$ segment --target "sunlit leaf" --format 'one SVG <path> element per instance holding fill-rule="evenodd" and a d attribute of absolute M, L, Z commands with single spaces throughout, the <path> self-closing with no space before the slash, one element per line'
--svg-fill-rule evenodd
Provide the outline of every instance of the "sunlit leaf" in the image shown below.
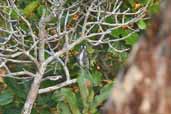
<path fill-rule="evenodd" d="M 139 28 L 143 30 L 144 28 L 145 30 L 147 26 L 145 22 L 143 21 L 145 20 L 140 20 L 140 22 L 139 20 L 137 24 Z"/>
<path fill-rule="evenodd" d="M 38 7 L 39 3 L 38 1 L 34 1 L 32 2 L 25 7 L 23 11 L 25 16 L 27 16 L 31 15 L 32 12 L 33 14 L 33 10 L 34 12 L 37 7 Z"/>
<path fill-rule="evenodd" d="M 130 45 L 134 45 L 138 40 L 139 36 L 137 33 L 133 33 L 133 34 L 129 36 L 129 37 L 125 39 L 126 43 L 126 44 Z"/>
<path fill-rule="evenodd" d="M 124 33 L 123 29 L 119 28 L 111 31 L 111 35 L 115 38 L 119 38 L 120 35 L 124 35 Z"/>

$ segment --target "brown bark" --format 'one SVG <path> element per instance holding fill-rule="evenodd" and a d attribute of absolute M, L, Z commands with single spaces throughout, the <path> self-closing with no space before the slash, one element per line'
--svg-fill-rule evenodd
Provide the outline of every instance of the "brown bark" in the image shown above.
<path fill-rule="evenodd" d="M 104 108 L 104 114 L 171 114 L 171 12 L 171 6 L 171 1 L 168 0 L 165 8 L 162 8 L 163 11 L 156 17 L 144 36 L 141 39 L 137 45 L 135 46 L 129 59 L 127 67 L 120 73 L 118 77 L 117 84 L 115 84 L 114 88 L 110 97 Z"/>

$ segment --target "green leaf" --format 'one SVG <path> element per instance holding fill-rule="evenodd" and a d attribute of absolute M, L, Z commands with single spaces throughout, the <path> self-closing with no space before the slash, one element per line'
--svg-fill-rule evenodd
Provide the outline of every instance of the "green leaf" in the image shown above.
<path fill-rule="evenodd" d="M 143 30 L 146 29 L 147 26 L 145 22 L 143 21 L 145 20 L 140 20 L 140 22 L 139 20 L 137 24 L 139 28 Z"/>
<path fill-rule="evenodd" d="M 123 29 L 119 28 L 111 31 L 111 35 L 115 38 L 119 38 L 120 35 L 124 33 Z"/>
<path fill-rule="evenodd" d="M 37 112 L 40 111 L 35 108 L 33 108 L 31 112 L 31 114 L 40 114 Z"/>
<path fill-rule="evenodd" d="M 47 103 L 51 101 L 51 99 L 50 95 L 42 95 L 38 97 L 37 101 L 37 105 L 43 105 L 44 106 L 49 104 Z"/>
<path fill-rule="evenodd" d="M 137 33 L 133 33 L 132 35 L 125 39 L 125 41 L 127 45 L 131 45 L 131 46 L 135 44 L 136 42 L 137 44 L 138 38 L 139 37 Z"/>
<path fill-rule="evenodd" d="M 133 6 L 135 2 L 135 0 L 128 0 L 129 4 L 133 7 Z"/>
<path fill-rule="evenodd" d="M 51 114 L 49 110 L 47 109 L 49 108 L 45 108 L 40 111 L 38 112 L 41 114 Z"/>
<path fill-rule="evenodd" d="M 58 114 L 71 114 L 70 110 L 67 104 L 66 104 L 62 102 L 61 102 L 59 104 L 58 102 L 57 108 L 58 112 L 60 113 Z"/>
<path fill-rule="evenodd" d="M 113 16 L 109 16 L 111 17 L 107 17 L 105 20 L 105 22 L 112 24 L 114 23 L 114 19 Z"/>
<path fill-rule="evenodd" d="M 34 1 L 32 2 L 25 7 L 23 11 L 25 16 L 28 16 L 35 11 L 39 4 L 39 2 L 38 1 Z"/>
<path fill-rule="evenodd" d="M 93 103 L 94 98 L 95 94 L 92 88 L 89 93 L 90 93 L 88 97 L 88 102 L 89 104 Z"/>
<path fill-rule="evenodd" d="M 21 113 L 21 109 L 19 108 L 14 107 L 10 107 L 6 108 L 5 106 L 5 111 L 4 109 L 3 114 L 20 114 Z"/>
<path fill-rule="evenodd" d="M 100 72 L 96 71 L 95 70 L 92 74 L 92 82 L 94 86 L 98 86 L 100 83 L 102 79 L 102 74 Z"/>
<path fill-rule="evenodd" d="M 44 5 L 40 5 L 38 9 L 37 8 L 37 13 L 39 17 L 42 15 L 44 10 L 46 10 L 46 7 Z"/>
<path fill-rule="evenodd" d="M 58 104 L 58 102 L 62 102 L 64 99 L 64 97 L 61 92 L 62 91 L 56 90 L 53 95 L 52 98 L 52 100 L 56 101 Z"/>
<path fill-rule="evenodd" d="M 63 88 L 59 91 L 55 91 L 55 93 L 53 97 L 54 101 L 56 98 L 57 103 L 60 104 L 58 103 L 63 102 L 68 103 L 65 105 L 68 105 L 70 109 L 73 114 L 80 114 L 79 109 L 79 107 L 77 99 L 75 93 L 73 92 L 72 91 L 70 88 Z"/>
<path fill-rule="evenodd" d="M 5 78 L 4 82 L 5 80 L 5 82 L 8 86 L 18 97 L 22 98 L 26 98 L 26 95 L 29 89 L 29 85 L 28 80 L 26 84 L 25 82 L 22 86 L 22 84 L 18 84 L 18 83 L 15 79 L 9 78 Z M 25 84 L 25 88 L 24 86 Z"/>
<path fill-rule="evenodd" d="M 61 89 L 61 93 L 63 93 L 64 98 L 65 96 L 65 101 L 69 104 L 70 110 L 71 110 L 73 114 L 80 114 L 79 109 L 79 108 L 76 96 L 72 91 L 70 88 L 63 88 Z"/>
<path fill-rule="evenodd" d="M 121 28 L 119 28 L 115 30 L 112 30 L 111 35 L 116 38 L 125 37 L 130 33 L 132 32 L 129 30 L 125 30 Z M 139 37 L 137 33 L 134 33 L 132 34 L 125 39 L 126 44 L 131 45 L 135 44 L 137 42 L 138 38 Z M 141 23 L 143 23 L 142 21 Z"/>
<path fill-rule="evenodd" d="M 3 106 L 9 104 L 13 101 L 13 95 L 10 91 L 6 90 L 5 90 L 1 92 L 0 95 L 0 106 Z"/>
<path fill-rule="evenodd" d="M 87 71 L 83 69 L 81 69 L 80 75 L 77 81 L 78 83 L 78 84 L 80 91 L 82 102 L 85 108 L 86 107 L 87 107 L 88 104 L 87 103 L 88 98 L 89 94 L 89 90 L 86 86 L 86 82 L 91 80 L 88 80 L 89 76 L 89 75 L 88 71 Z"/>
<path fill-rule="evenodd" d="M 128 52 L 122 52 L 124 53 L 120 53 L 119 56 L 119 61 L 120 61 L 124 62 L 128 57 Z"/>
<path fill-rule="evenodd" d="M 96 107 L 102 104 L 104 101 L 105 100 L 109 97 L 110 92 L 113 86 L 113 83 L 111 83 L 106 85 L 101 89 L 100 93 L 101 94 L 95 97 L 94 107 Z"/>
<path fill-rule="evenodd" d="M 149 0 L 142 0 L 144 1 L 139 1 L 141 4 L 146 5 Z"/>
<path fill-rule="evenodd" d="M 11 16 L 13 19 L 19 19 L 19 17 L 14 9 L 13 11 L 12 9 Z"/>
<path fill-rule="evenodd" d="M 155 14 L 159 12 L 160 11 L 160 7 L 159 3 L 157 3 L 153 4 L 152 6 L 150 6 L 148 11 L 152 14 Z"/>

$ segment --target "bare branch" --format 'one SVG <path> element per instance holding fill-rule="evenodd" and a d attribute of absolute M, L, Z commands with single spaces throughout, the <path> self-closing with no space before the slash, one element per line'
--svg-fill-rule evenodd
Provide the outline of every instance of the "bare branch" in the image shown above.
<path fill-rule="evenodd" d="M 47 93 L 61 88 L 72 84 L 76 83 L 77 80 L 75 79 L 71 79 L 73 80 L 66 81 L 62 83 L 58 84 L 54 86 L 49 87 L 47 88 L 39 89 L 39 94 Z"/>

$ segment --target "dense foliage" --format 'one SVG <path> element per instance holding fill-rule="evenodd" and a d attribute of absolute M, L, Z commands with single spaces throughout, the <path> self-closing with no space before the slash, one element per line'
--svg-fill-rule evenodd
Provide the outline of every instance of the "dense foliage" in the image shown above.
<path fill-rule="evenodd" d="M 97 16 L 100 19 L 104 18 L 104 25 L 96 24 L 92 26 L 87 26 L 91 29 L 86 30 L 88 39 L 83 41 L 72 47 L 68 52 L 61 55 L 60 56 L 57 61 L 63 61 L 61 62 L 51 62 L 48 66 L 41 84 L 41 88 L 46 88 L 58 84 L 59 88 L 53 92 L 48 92 L 40 94 L 35 102 L 32 110 L 32 114 L 100 114 L 100 109 L 104 102 L 108 97 L 116 76 L 116 74 L 125 62 L 127 58 L 132 46 L 137 42 L 140 35 L 147 27 L 152 14 L 158 12 L 159 8 L 159 0 L 145 0 L 141 1 L 133 0 L 123 0 L 123 3 L 119 4 L 118 0 L 105 0 L 104 2 L 94 3 L 97 5 L 102 5 L 100 11 L 113 12 L 113 7 L 118 8 L 116 13 L 129 13 L 124 15 L 117 15 L 118 17 L 111 15 L 107 15 L 98 13 L 92 9 L 91 16 L 87 19 L 90 25 L 97 20 Z M 67 34 L 64 39 L 63 37 L 55 41 L 45 44 L 45 59 L 46 59 L 53 55 L 49 52 L 61 51 L 68 39 L 72 43 L 82 37 L 87 10 L 91 4 L 92 1 L 80 0 L 67 0 L 63 3 L 59 0 L 16 0 L 15 2 L 16 8 L 7 7 L 9 2 L 2 0 L 0 2 L 0 24 L 0 50 L 4 55 L 15 54 L 17 51 L 7 53 L 5 49 L 11 49 L 22 50 L 20 49 L 28 50 L 35 45 L 37 45 L 33 40 L 34 35 L 40 36 L 41 20 L 43 15 L 47 16 L 52 14 L 56 11 L 54 15 L 47 23 L 45 27 L 48 37 L 52 37 L 56 35 L 60 35 L 57 27 L 61 28 L 61 33 L 64 31 L 71 31 L 71 34 Z M 32 83 L 33 79 L 24 74 L 21 77 L 13 78 L 12 74 L 8 75 L 6 69 L 1 65 L 0 74 L 0 114 L 19 114 L 25 102 L 30 86 Z M 27 56 L 21 55 L 11 59 L 8 57 L 6 64 L 8 68 L 11 72 L 28 71 L 36 74 L 37 67 L 32 63 L 27 63 Z M 81 49 L 81 45 L 86 45 L 87 49 L 90 66 L 90 69 L 81 68 L 77 61 L 77 57 Z M 63 62 L 67 62 L 67 66 L 71 79 L 77 79 L 77 82 L 64 87 L 60 85 L 63 82 L 68 78 L 65 71 Z M 55 75 L 62 76 L 59 80 L 48 80 L 47 77 Z M 107 31 L 108 33 L 101 36 L 95 35 L 93 36 L 94 33 L 104 33 Z M 12 34 L 11 39 L 4 43 L 4 39 Z M 0 55 L 1 64 L 3 62 L 5 56 Z M 21 64 L 13 59 L 25 61 L 25 63 Z M 35 58 L 34 51 L 31 49 L 30 54 Z M 8 23 L 6 18 L 10 18 L 10 20 L 15 20 Z M 58 3 L 64 4 L 61 7 Z M 8 31 L 8 29 L 13 29 L 13 31 Z M 67 10 L 71 7 L 71 11 Z M 31 29 L 28 27 L 30 23 Z M 102 41 L 98 40 L 102 37 Z M 24 41 L 24 45 L 20 43 Z M 143 7 L 146 9 L 142 11 Z M 23 38 L 19 35 L 22 34 Z M 66 10 L 62 10 L 63 7 Z M 7 77 L 3 76 L 7 74 Z M 76 5 L 76 9 L 74 5 Z"/>

